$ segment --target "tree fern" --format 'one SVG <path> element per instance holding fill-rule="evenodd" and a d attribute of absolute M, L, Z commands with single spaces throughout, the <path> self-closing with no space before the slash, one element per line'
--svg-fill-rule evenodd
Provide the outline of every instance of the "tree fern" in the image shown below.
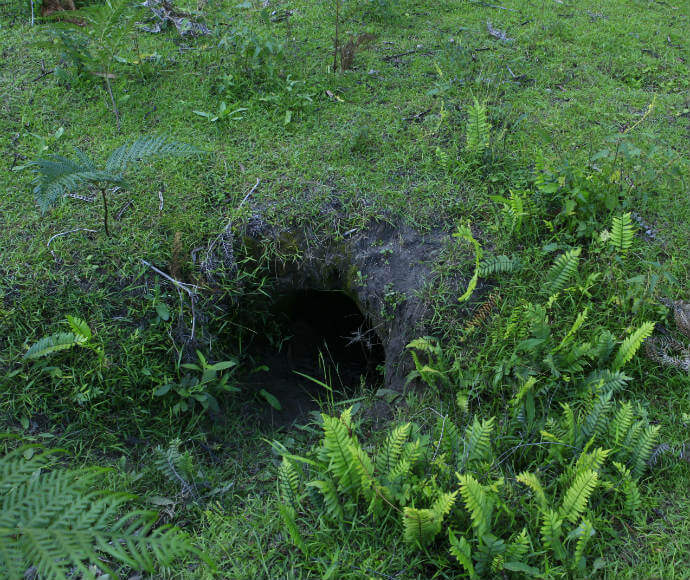
<path fill-rule="evenodd" d="M 79 150 L 74 150 L 79 161 L 73 161 L 60 155 L 53 155 L 45 159 L 38 159 L 30 163 L 25 167 L 32 168 L 36 176 L 34 194 L 41 210 L 45 211 L 63 195 L 88 184 L 96 186 L 100 189 L 104 213 L 104 228 L 108 236 L 108 210 L 106 188 L 108 184 L 124 184 L 125 180 L 124 174 L 128 167 L 147 158 L 160 157 L 185 156 L 202 153 L 202 151 L 193 146 L 173 141 L 164 136 L 146 136 L 119 147 L 110 155 L 104 168 L 100 169 L 89 157 Z"/>
<path fill-rule="evenodd" d="M 493 510 L 493 500 L 485 488 L 470 474 L 458 474 L 458 478 L 460 482 L 460 492 L 470 516 L 477 535 L 480 537 L 490 530 Z"/>
<path fill-rule="evenodd" d="M 653 332 L 656 324 L 652 322 L 645 322 L 641 327 L 634 332 L 622 342 L 615 356 L 612 366 L 612 370 L 616 371 L 620 369 L 632 359 L 643 343 Z"/>
<path fill-rule="evenodd" d="M 489 147 L 490 125 L 487 119 L 487 112 L 485 104 L 481 105 L 475 97 L 473 105 L 469 106 L 467 110 L 468 116 L 466 127 L 466 149 L 468 153 L 475 155 L 481 155 Z"/>
<path fill-rule="evenodd" d="M 617 250 L 620 252 L 624 252 L 632 246 L 635 231 L 635 227 L 632 221 L 631 214 L 630 212 L 622 214 L 624 215 L 614 217 L 612 222 L 611 235 L 608 242 Z"/>
<path fill-rule="evenodd" d="M 581 516 L 585 509 L 590 496 L 596 487 L 598 480 L 598 475 L 596 471 L 588 469 L 577 474 L 572 484 L 565 494 L 559 513 L 559 518 L 567 520 L 573 523 Z"/>
<path fill-rule="evenodd" d="M 28 447 L 22 447 L 0 458 L 0 575 L 9 578 L 21 578 L 28 567 L 35 566 L 40 577 L 48 579 L 64 579 L 71 577 L 74 569 L 90 579 L 96 574 L 88 568 L 90 564 L 114 577 L 118 577 L 105 558 L 141 570 L 153 572 L 157 565 L 168 565 L 174 560 L 189 553 L 195 553 L 206 558 L 190 544 L 187 535 L 175 528 L 169 527 L 153 528 L 158 515 L 150 512 L 128 511 L 118 517 L 133 495 L 93 490 L 101 471 L 91 469 L 72 470 L 60 469 L 48 470 L 48 454 L 40 453 L 27 460 L 23 456 Z"/>
<path fill-rule="evenodd" d="M 566 252 L 558 257 L 547 273 L 547 279 L 544 288 L 547 294 L 553 295 L 565 288 L 576 274 L 578 265 L 581 248 L 576 248 Z"/>

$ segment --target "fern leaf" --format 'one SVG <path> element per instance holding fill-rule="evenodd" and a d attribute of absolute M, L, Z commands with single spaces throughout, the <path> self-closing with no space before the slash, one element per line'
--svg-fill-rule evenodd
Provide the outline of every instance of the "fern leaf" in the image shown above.
<path fill-rule="evenodd" d="M 487 533 L 491 525 L 493 506 L 493 501 L 484 487 L 470 474 L 457 474 L 460 484 L 460 492 L 466 507 L 470 514 L 472 524 L 475 529 L 478 536 L 480 537 Z"/>
<path fill-rule="evenodd" d="M 458 299 L 459 302 L 463 302 L 469 299 L 477 285 L 479 276 L 480 263 L 483 253 L 482 249 L 478 241 L 474 238 L 469 225 L 465 226 L 458 226 L 457 230 L 453 235 L 453 237 L 469 242 L 473 246 L 475 255 L 475 266 L 473 275 L 469 282 L 466 290 Z"/>
<path fill-rule="evenodd" d="M 33 167 L 36 174 L 34 193 L 40 209 L 44 212 L 64 194 L 76 189 L 86 183 L 106 182 L 117 183 L 121 182 L 120 178 L 105 172 L 94 169 L 93 164 L 83 165 L 59 155 L 53 155 L 48 158 L 35 160 L 27 166 Z"/>
<path fill-rule="evenodd" d="M 573 558 L 573 568 L 579 572 L 584 572 L 585 566 L 584 553 L 587 545 L 592 536 L 594 536 L 594 529 L 591 523 L 587 520 L 583 519 L 580 525 L 570 535 L 577 538 L 576 546 Z"/>
<path fill-rule="evenodd" d="M 472 425 L 467 427 L 466 434 L 466 446 L 468 458 L 468 462 L 490 460 L 493 454 L 491 446 L 491 436 L 493 431 L 494 421 L 494 417 L 484 420 L 480 423 L 475 415 Z"/>
<path fill-rule="evenodd" d="M 590 470 L 584 470 L 578 474 L 570 487 L 565 494 L 562 505 L 559 512 L 559 517 L 574 523 L 580 516 L 583 512 L 591 495 L 596 487 L 598 480 L 598 475 L 596 471 Z"/>
<path fill-rule="evenodd" d="M 647 466 L 647 462 L 656 443 L 660 429 L 660 425 L 648 425 L 639 438 L 636 443 L 631 454 L 632 466 L 632 473 L 634 477 L 641 477 Z"/>
<path fill-rule="evenodd" d="M 563 519 L 554 510 L 547 510 L 543 515 L 543 520 L 541 530 L 540 529 L 543 543 L 552 550 L 557 559 L 563 561 L 565 558 L 565 551 L 562 545 L 561 539 Z"/>
<path fill-rule="evenodd" d="M 620 489 L 624 495 L 623 512 L 629 516 L 634 516 L 640 508 L 641 502 L 640 492 L 636 482 L 633 478 L 630 470 L 620 463 L 613 461 L 614 466 L 621 476 L 622 483 L 621 484 Z"/>
<path fill-rule="evenodd" d="M 620 252 L 626 252 L 632 245 L 635 231 L 630 212 L 613 218 L 611 233 L 609 241 L 613 248 Z"/>
<path fill-rule="evenodd" d="M 322 415 L 324 432 L 323 447 L 325 454 L 329 462 L 328 470 L 332 473 L 334 478 L 337 482 L 340 490 L 354 497 L 359 492 L 361 483 L 354 468 L 355 464 L 350 445 L 351 441 L 349 431 L 350 427 L 348 409 L 338 418 Z"/>
<path fill-rule="evenodd" d="M 437 518 L 431 509 L 418 509 L 410 507 L 405 507 L 403 511 L 403 519 L 404 539 L 407 544 L 412 545 L 425 546 L 429 544 L 437 534 L 440 527 Z"/>
<path fill-rule="evenodd" d="M 620 346 L 617 352 L 612 365 L 612 370 L 616 371 L 620 369 L 632 359 L 642 344 L 653 332 L 656 324 L 652 322 L 645 322 L 642 326 L 625 339 Z"/>
<path fill-rule="evenodd" d="M 623 402 L 620 406 L 609 425 L 609 433 L 613 440 L 613 445 L 617 447 L 622 443 L 624 436 L 628 433 L 633 421 L 633 412 L 632 405 L 628 402 Z"/>
<path fill-rule="evenodd" d="M 66 318 L 69 325 L 72 331 L 75 335 L 83 337 L 87 341 L 92 338 L 92 332 L 87 323 L 82 319 L 75 316 L 67 315 Z"/>
<path fill-rule="evenodd" d="M 598 437 L 604 432 L 608 423 L 608 414 L 612 406 L 611 398 L 612 394 L 611 390 L 601 394 L 595 401 L 591 411 L 586 417 L 582 426 L 582 436 L 586 440 Z"/>
<path fill-rule="evenodd" d="M 577 273 L 579 258 L 582 250 L 579 247 L 568 251 L 558 257 L 547 273 L 547 280 L 544 288 L 547 294 L 551 296 L 563 290 Z"/>
<path fill-rule="evenodd" d="M 307 486 L 315 488 L 320 492 L 323 499 L 326 510 L 333 520 L 337 522 L 342 522 L 344 519 L 344 509 L 334 483 L 331 479 L 325 480 L 317 480 L 307 483 Z"/>
<path fill-rule="evenodd" d="M 500 273 L 508 273 L 516 271 L 520 269 L 522 265 L 519 257 L 513 256 L 500 255 L 498 256 L 492 256 L 481 261 L 479 271 L 479 277 L 485 277 Z"/>
<path fill-rule="evenodd" d="M 186 144 L 171 140 L 165 136 L 144 136 L 130 143 L 118 147 L 110 156 L 106 164 L 106 173 L 118 175 L 123 174 L 129 165 L 140 162 L 148 158 L 182 156 L 188 156 L 203 153 L 203 151 L 191 145 Z"/>
<path fill-rule="evenodd" d="M 43 338 L 30 347 L 23 357 L 26 359 L 33 360 L 53 354 L 60 351 L 67 350 L 85 343 L 87 339 L 85 336 L 72 333 L 57 333 Z"/>
<path fill-rule="evenodd" d="M 542 486 L 538 478 L 535 474 L 526 471 L 516 476 L 516 480 L 530 488 L 537 500 L 541 509 L 545 511 L 547 504 L 547 500 Z"/>
<path fill-rule="evenodd" d="M 478 577 L 475 571 L 472 561 L 471 547 L 465 537 L 460 535 L 459 540 L 452 529 L 449 529 L 450 552 L 458 561 L 465 570 L 469 576 L 473 579 Z"/>
<path fill-rule="evenodd" d="M 398 462 L 402 453 L 404 445 L 408 439 L 411 428 L 411 424 L 407 423 L 398 426 L 391 432 L 386 440 L 382 449 L 378 454 L 376 460 L 376 466 L 379 473 L 384 474 L 389 474 L 393 468 Z"/>
<path fill-rule="evenodd" d="M 505 557 L 508 562 L 514 561 L 518 562 L 522 560 L 523 556 L 530 550 L 530 539 L 526 528 L 523 528 L 521 532 L 509 543 L 506 549 Z"/>
<path fill-rule="evenodd" d="M 285 528 L 295 544 L 305 556 L 308 555 L 308 551 L 305 542 L 297 526 L 295 509 L 290 506 L 279 504 L 278 509 L 285 525 Z"/>
<path fill-rule="evenodd" d="M 190 544 L 187 536 L 176 528 L 165 527 L 153 529 L 158 514 L 149 512 L 129 511 L 117 519 L 131 495 L 94 490 L 95 483 L 103 470 L 36 469 L 37 466 L 47 468 L 48 453 L 36 454 L 23 465 L 18 453 L 24 453 L 28 446 L 0 458 L 0 473 L 2 477 L 0 490 L 0 567 L 12 578 L 21 577 L 25 569 L 32 565 L 36 567 L 39 577 L 48 579 L 72 577 L 72 570 L 77 570 L 87 577 L 92 576 L 86 564 L 92 564 L 114 576 L 102 560 L 103 553 L 136 569 L 153 572 L 157 565 L 168 565 L 176 558 L 192 553 L 205 557 Z M 13 472 L 7 478 L 8 468 Z M 20 575 L 15 574 L 16 570 L 22 570 Z M 11 482 L 11 492 L 6 486 Z"/>
<path fill-rule="evenodd" d="M 278 471 L 278 481 L 279 493 L 282 501 L 286 504 L 290 506 L 296 505 L 298 497 L 299 475 L 293 462 L 284 456 Z"/>
<path fill-rule="evenodd" d="M 473 155 L 480 155 L 489 147 L 490 125 L 487 119 L 487 111 L 485 105 L 479 103 L 477 99 L 474 99 L 474 104 L 468 107 L 468 118 L 466 128 L 466 150 Z"/>

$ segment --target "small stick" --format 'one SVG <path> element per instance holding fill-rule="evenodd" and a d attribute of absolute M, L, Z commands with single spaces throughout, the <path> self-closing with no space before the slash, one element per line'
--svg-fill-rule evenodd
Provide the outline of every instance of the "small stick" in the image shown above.
<path fill-rule="evenodd" d="M 122 132 L 121 131 L 121 125 L 119 112 L 112 92 L 107 71 L 104 76 L 106 87 L 112 102 L 113 110 L 116 118 L 117 128 L 118 133 Z"/>
<path fill-rule="evenodd" d="M 62 236 L 81 231 L 91 232 L 96 234 L 97 230 L 82 228 L 77 228 L 75 229 L 59 233 L 52 236 L 47 243 L 46 246 L 49 250 L 50 245 L 54 239 Z M 54 251 L 50 250 L 51 255 L 55 257 L 53 252 Z"/>
<path fill-rule="evenodd" d="M 241 208 L 242 206 L 247 200 L 254 192 L 260 183 L 261 181 L 258 177 L 257 180 L 255 184 L 245 196 L 237 208 Z"/>
<path fill-rule="evenodd" d="M 173 278 L 164 272 L 154 266 L 150 263 L 145 260 L 141 259 L 141 263 L 148 267 L 158 274 L 162 276 L 166 279 L 172 283 L 178 288 L 184 291 L 192 298 L 195 296 L 195 292 L 199 286 L 187 284 L 179 281 Z"/>
<path fill-rule="evenodd" d="M 130 200 L 126 202 L 122 208 L 120 209 L 116 215 L 115 220 L 119 222 L 122 217 L 122 216 L 127 209 L 133 204 L 133 200 L 130 199 Z"/>
<path fill-rule="evenodd" d="M 163 194 L 162 190 L 159 190 L 158 194 L 159 200 L 159 212 L 162 212 L 164 205 L 164 201 Z"/>

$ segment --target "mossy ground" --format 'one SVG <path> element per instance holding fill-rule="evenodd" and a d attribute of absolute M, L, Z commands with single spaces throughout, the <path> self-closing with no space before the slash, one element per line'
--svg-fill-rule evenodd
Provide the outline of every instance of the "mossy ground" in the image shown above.
<path fill-rule="evenodd" d="M 117 54 L 131 61 L 139 54 L 157 53 L 159 60 L 142 65 L 118 64 L 112 84 L 122 122 L 119 132 L 109 97 L 99 80 L 64 81 L 45 73 L 58 65 L 57 49 L 36 45 L 48 26 L 30 27 L 24 2 L 0 4 L 0 191 L 0 416 L 2 427 L 31 440 L 69 449 L 75 462 L 115 466 L 110 484 L 142 495 L 144 502 L 163 508 L 164 517 L 195 533 L 228 578 L 338 577 L 426 578 L 434 566 L 427 554 L 410 555 L 399 541 L 355 525 L 343 545 L 314 529 L 322 549 L 306 562 L 283 535 L 275 507 L 275 459 L 264 439 L 277 438 L 297 450 L 313 437 L 312 427 L 273 432 L 245 420 L 266 402 L 241 394 L 222 402 L 222 417 L 191 412 L 177 418 L 154 390 L 177 375 L 179 293 L 140 261 L 145 260 L 202 287 L 205 327 L 214 341 L 201 346 L 214 361 L 243 356 L 247 337 L 267 329 L 261 323 L 248 330 L 243 310 L 261 293 L 264 273 L 255 262 L 240 265 L 247 284 L 227 283 L 221 295 L 204 283 L 194 256 L 232 220 L 242 223 L 256 206 L 277 223 L 331 237 L 374 220 L 404 221 L 422 231 L 471 221 L 483 246 L 495 254 L 522 254 L 529 266 L 525 272 L 498 278 L 496 317 L 506 317 L 517 302 L 534 298 L 550 260 L 541 223 L 530 224 L 522 236 L 512 236 L 493 196 L 529 186 L 537 158 L 550 167 L 588 168 L 609 137 L 625 135 L 642 153 L 619 162 L 627 209 L 637 212 L 654 238 L 637 236 L 633 252 L 609 276 L 606 264 L 587 259 L 584 273 L 602 272 L 589 298 L 573 296 L 562 310 L 564 330 L 579 310 L 589 304 L 591 324 L 610 328 L 619 336 L 644 320 L 667 321 L 668 312 L 658 298 L 690 298 L 689 87 L 687 33 L 690 17 L 684 2 L 508 0 L 500 5 L 466 1 L 344 2 L 340 35 L 375 34 L 375 42 L 355 54 L 353 70 L 332 73 L 333 3 L 298 0 L 268 5 L 219 0 L 206 3 L 202 16 L 214 35 L 181 41 L 174 29 L 155 35 L 139 31 L 126 36 Z M 61 126 L 65 130 L 48 151 L 68 155 L 77 146 L 101 160 L 123 142 L 143 134 L 164 132 L 210 152 L 192 160 L 159 161 L 145 166 L 110 200 L 113 214 L 126 206 L 109 239 L 102 233 L 100 203 L 68 199 L 43 216 L 35 206 L 28 172 L 10 171 L 38 154 L 39 136 L 53 135 Z M 615 544 L 599 545 L 606 577 L 688 577 L 690 544 L 687 461 L 663 459 L 643 484 L 646 519 L 618 530 Z M 628 395 L 642 402 L 652 420 L 662 425 L 662 439 L 674 445 L 689 440 L 690 386 L 688 376 L 639 358 L 629 370 L 636 378 Z M 462 343 L 460 328 L 475 306 L 463 307 L 443 288 L 444 273 L 471 268 L 469 256 L 457 251 L 438 266 L 439 278 L 428 294 L 437 307 L 432 326 L 451 352 L 491 367 L 502 353 L 485 327 Z M 285 43 L 276 85 L 252 77 L 239 89 L 222 89 L 228 75 L 244 79 L 231 52 L 217 46 L 224 34 L 244 28 Z M 87 319 L 107 355 L 103 365 L 87 350 L 73 351 L 40 366 L 21 361 L 28 344 L 59 330 L 67 313 Z M 211 492 L 203 502 L 189 502 L 146 461 L 154 447 L 178 437 L 195 459 Z M 476 99 L 487 104 L 492 130 L 491 159 L 479 168 L 463 159 L 467 108 Z M 412 393 L 396 412 L 403 418 L 444 403 L 452 394 Z M 211 123 L 193 111 L 217 112 L 221 102 L 243 110 L 240 120 Z M 335 198 L 344 208 L 336 233 L 320 208 Z M 169 573 L 171 577 L 201 577 L 206 573 L 190 565 Z M 295 98 L 285 87 L 288 75 L 309 99 Z M 272 10 L 292 10 L 288 20 L 271 22 Z M 503 41 L 488 34 L 487 20 L 509 38 Z M 365 403 L 376 400 L 371 386 L 360 395 Z M 600 216 L 602 230 L 610 225 L 610 215 Z M 240 203 L 259 179 L 249 203 Z M 93 228 L 54 238 L 56 233 Z"/>

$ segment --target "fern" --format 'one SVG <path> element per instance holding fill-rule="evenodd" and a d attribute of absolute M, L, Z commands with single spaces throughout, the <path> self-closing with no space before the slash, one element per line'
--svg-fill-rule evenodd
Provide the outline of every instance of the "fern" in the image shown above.
<path fill-rule="evenodd" d="M 477 285 L 479 276 L 480 266 L 480 261 L 483 254 L 481 246 L 474 237 L 472 233 L 469 225 L 467 226 L 458 226 L 457 231 L 453 235 L 455 238 L 467 241 L 473 246 L 475 255 L 475 266 L 473 275 L 468 284 L 466 291 L 458 299 L 459 302 L 463 302 L 469 299 Z"/>
<path fill-rule="evenodd" d="M 595 401 L 591 411 L 586 417 L 582 426 L 582 435 L 585 440 L 592 438 L 596 438 L 604 432 L 608 423 L 608 414 L 612 406 L 611 398 L 612 394 L 610 390 L 601 394 Z"/>
<path fill-rule="evenodd" d="M 296 514 L 295 510 L 292 506 L 279 504 L 278 509 L 289 535 L 295 544 L 305 556 L 308 555 L 308 550 L 301 534 L 297 526 L 296 519 Z"/>
<path fill-rule="evenodd" d="M 622 442 L 625 436 L 629 431 L 633 421 L 633 412 L 632 405 L 628 402 L 623 402 L 620 406 L 609 425 L 609 435 L 613 440 L 614 447 L 618 447 Z"/>
<path fill-rule="evenodd" d="M 585 568 L 584 552 L 587 544 L 594 534 L 594 530 L 592 524 L 587 519 L 583 519 L 581 523 L 570 535 L 570 537 L 577 538 L 572 567 L 580 573 L 584 572 Z"/>
<path fill-rule="evenodd" d="M 516 271 L 520 269 L 522 265 L 519 257 L 513 256 L 498 255 L 500 256 L 492 256 L 481 261 L 479 269 L 479 277 L 485 277 L 500 273 L 508 273 Z"/>
<path fill-rule="evenodd" d="M 343 412 L 340 418 L 335 418 L 322 414 L 324 432 L 323 449 L 329 463 L 328 468 L 337 482 L 339 490 L 354 497 L 360 490 L 361 482 L 354 467 L 354 461 L 349 432 L 351 407 Z"/>
<path fill-rule="evenodd" d="M 582 515 L 586 506 L 590 496 L 596 487 L 598 480 L 598 475 L 596 471 L 588 469 L 579 473 L 570 487 L 565 494 L 559 513 L 559 518 L 567 520 L 573 523 Z"/>
<path fill-rule="evenodd" d="M 630 470 L 620 463 L 614 461 L 613 464 L 620 475 L 622 480 L 619 491 L 623 493 L 624 497 L 623 510 L 626 515 L 634 516 L 640 508 L 641 502 L 640 492 L 636 482 L 633 477 Z"/>
<path fill-rule="evenodd" d="M 67 350 L 85 343 L 87 339 L 83 336 L 72 333 L 57 333 L 43 338 L 30 347 L 23 357 L 26 359 L 33 360 L 53 354 L 60 351 Z"/>
<path fill-rule="evenodd" d="M 463 567 L 472 580 L 478 577 L 475 571 L 472 561 L 471 547 L 464 536 L 460 536 L 460 539 L 457 538 L 453 530 L 449 529 L 448 536 L 449 534 L 450 550 L 451 553 Z"/>
<path fill-rule="evenodd" d="M 480 104 L 475 97 L 474 104 L 468 107 L 468 118 L 466 128 L 466 149 L 468 153 L 475 155 L 481 155 L 489 147 L 490 125 L 487 119 L 487 112 L 485 104 Z"/>
<path fill-rule="evenodd" d="M 632 473 L 633 477 L 641 477 L 647 467 L 647 463 L 657 440 L 660 429 L 660 425 L 648 425 L 637 441 L 631 453 Z"/>
<path fill-rule="evenodd" d="M 543 513 L 541 532 L 542 542 L 552 550 L 557 559 L 563 561 L 566 556 L 561 540 L 563 519 L 553 510 L 549 509 Z"/>
<path fill-rule="evenodd" d="M 187 536 L 175 527 L 153 528 L 158 515 L 150 512 L 128 511 L 118 517 L 132 495 L 93 490 L 101 471 L 92 469 L 71 470 L 61 469 L 48 470 L 49 453 L 40 453 L 27 460 L 23 457 L 29 446 L 24 446 L 0 458 L 0 575 L 9 578 L 21 578 L 28 567 L 35 566 L 40 577 L 48 579 L 65 579 L 72 576 L 74 568 L 89 579 L 95 576 L 89 564 L 114 577 L 118 577 L 103 557 L 108 558 L 136 569 L 153 572 L 157 565 L 168 566 L 173 560 L 193 552 L 208 561 L 208 559 L 191 545 Z"/>
<path fill-rule="evenodd" d="M 397 465 L 403 451 L 403 447 L 409 436 L 411 426 L 410 422 L 394 428 L 388 437 L 382 449 L 377 455 L 376 466 L 379 473 L 386 474 L 390 474 L 393 468 Z"/>
<path fill-rule="evenodd" d="M 541 484 L 537 476 L 529 472 L 523 472 L 516 476 L 516 480 L 530 488 L 534 494 L 541 509 L 546 511 L 547 504 L 547 500 Z"/>
<path fill-rule="evenodd" d="M 342 522 L 345 516 L 344 509 L 336 488 L 335 484 L 332 480 L 329 479 L 325 480 L 317 480 L 311 481 L 306 485 L 316 489 L 320 492 L 328 515 L 336 522 Z"/>
<path fill-rule="evenodd" d="M 472 425 L 467 427 L 466 434 L 466 449 L 468 462 L 470 462 L 490 459 L 492 455 L 491 440 L 491 436 L 494 425 L 494 417 L 484 420 L 480 423 L 475 415 Z"/>
<path fill-rule="evenodd" d="M 491 525 L 493 506 L 493 500 L 484 487 L 470 474 L 458 474 L 457 476 L 460 482 L 460 491 L 466 507 L 470 514 L 471 519 L 477 535 L 481 537 L 488 531 Z"/>
<path fill-rule="evenodd" d="M 282 502 L 290 506 L 297 505 L 299 482 L 299 475 L 293 461 L 284 456 L 278 471 L 278 482 L 279 494 Z"/>
<path fill-rule="evenodd" d="M 614 217 L 612 222 L 611 235 L 609 239 L 610 244 L 619 252 L 625 252 L 632 246 L 635 230 L 632 220 L 630 211 L 620 216 Z"/>
<path fill-rule="evenodd" d="M 547 273 L 547 280 L 544 288 L 547 294 L 551 296 L 563 290 L 577 273 L 579 259 L 581 252 L 581 248 L 576 248 L 566 252 L 558 257 Z"/>
<path fill-rule="evenodd" d="M 110 184 L 125 184 L 124 173 L 129 166 L 147 158 L 158 157 L 185 156 L 202 153 L 202 151 L 192 146 L 173 141 L 164 136 L 146 136 L 119 147 L 109 157 L 104 168 L 100 170 L 91 159 L 79 150 L 75 150 L 78 162 L 56 155 L 30 162 L 26 167 L 32 168 L 36 176 L 34 180 L 35 186 L 34 193 L 40 208 L 44 212 L 62 196 L 85 185 L 95 185 L 100 189 L 103 201 L 105 231 L 108 236 L 108 213 L 106 191 L 106 186 Z"/>
<path fill-rule="evenodd" d="M 616 371 L 620 369 L 632 359 L 643 343 L 653 332 L 656 324 L 652 322 L 645 322 L 642 326 L 625 339 L 620 346 L 615 356 L 612 366 L 612 370 Z"/>
<path fill-rule="evenodd" d="M 196 495 L 196 491 L 194 481 L 194 469 L 192 456 L 187 452 L 180 452 L 181 439 L 175 438 L 169 444 L 167 448 L 156 446 L 153 461 L 154 467 L 172 483 L 180 486 L 183 495 Z"/>

